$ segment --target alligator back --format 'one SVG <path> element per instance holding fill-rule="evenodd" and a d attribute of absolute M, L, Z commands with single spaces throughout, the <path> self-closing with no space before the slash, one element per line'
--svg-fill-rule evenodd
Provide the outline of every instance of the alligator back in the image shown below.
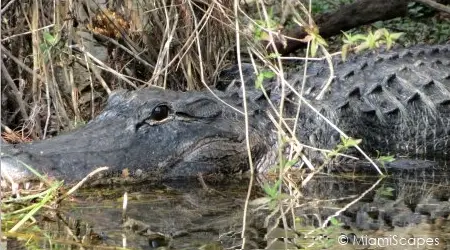
<path fill-rule="evenodd" d="M 329 69 L 325 62 L 313 63 L 309 71 L 305 87 L 305 95 L 314 106 L 348 135 L 355 138 L 363 139 L 363 149 L 373 153 L 379 151 L 384 154 L 390 153 L 399 156 L 412 156 L 428 159 L 449 159 L 450 133 L 450 45 L 422 46 L 383 52 L 373 52 L 360 56 L 356 56 L 343 63 L 337 59 L 334 63 L 335 76 L 330 87 L 321 100 L 314 99 L 329 76 Z M 299 134 L 300 139 L 317 147 L 333 147 L 339 140 L 339 134 L 308 108 L 303 108 L 301 115 L 301 126 Z"/>

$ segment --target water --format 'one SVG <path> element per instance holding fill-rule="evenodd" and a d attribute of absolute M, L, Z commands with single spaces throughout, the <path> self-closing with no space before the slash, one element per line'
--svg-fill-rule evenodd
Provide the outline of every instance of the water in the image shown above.
<path fill-rule="evenodd" d="M 355 245 L 376 246 L 391 249 L 450 249 L 450 183 L 445 173 L 431 175 L 403 175 L 398 178 L 368 178 L 349 176 L 316 175 L 302 188 L 300 178 L 291 178 L 299 189 L 284 189 L 285 195 L 277 197 L 284 205 L 279 207 L 280 202 L 264 203 L 265 194 L 259 183 L 253 187 L 247 220 L 246 249 L 262 248 L 277 249 L 313 246 L 315 250 L 326 246 L 331 249 L 355 249 Z M 242 245 L 241 232 L 248 179 L 235 179 L 214 183 L 206 181 L 206 186 L 197 180 L 163 184 L 84 189 L 79 191 L 72 199 L 63 203 L 59 211 L 48 212 L 42 215 L 39 223 L 52 240 L 42 238 L 39 243 L 42 249 L 80 249 L 81 244 L 87 249 L 112 249 L 123 246 L 133 249 L 236 249 Z M 126 214 L 122 210 L 124 192 L 128 195 Z M 335 215 L 340 225 L 326 221 L 331 215 Z M 279 212 L 271 214 L 272 210 L 280 208 L 285 212 L 284 218 Z M 326 230 L 318 230 L 324 223 L 328 226 Z M 286 242 L 275 239 L 289 236 Z"/>

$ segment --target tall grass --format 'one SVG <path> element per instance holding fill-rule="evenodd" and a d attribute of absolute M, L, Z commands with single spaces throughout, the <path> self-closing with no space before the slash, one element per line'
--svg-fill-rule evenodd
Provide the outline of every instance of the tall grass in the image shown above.
<path fill-rule="evenodd" d="M 304 78 L 309 60 L 326 60 L 332 70 L 330 53 L 311 17 L 311 0 L 306 6 L 300 1 L 282 1 L 272 9 L 261 0 L 250 3 L 255 9 L 251 15 L 238 0 L 186 1 L 179 0 L 133 1 L 115 1 L 109 6 L 92 3 L 83 9 L 80 2 L 37 0 L 33 1 L 13 1 L 1 10 L 8 22 L 2 22 L 2 69 L 6 102 L 12 108 L 2 127 L 24 140 L 43 138 L 55 135 L 62 130 L 72 129 L 97 115 L 108 95 L 117 88 L 139 89 L 145 87 L 155 87 L 185 90 L 209 88 L 218 72 L 228 63 L 242 63 L 241 55 L 246 54 L 246 59 L 252 62 L 260 80 L 271 78 L 281 86 L 281 99 L 277 105 L 266 98 L 272 109 L 269 113 L 277 130 L 278 150 L 278 160 L 273 169 L 276 174 L 274 180 L 260 183 L 267 195 L 258 208 L 271 210 L 264 223 L 269 232 L 282 225 L 284 232 L 284 247 L 289 248 L 289 230 L 300 231 L 299 224 L 290 222 L 299 220 L 294 209 L 301 205 L 302 187 L 320 170 L 321 166 L 313 166 L 303 152 L 305 146 L 296 136 L 297 122 L 289 125 L 292 117 L 284 117 L 285 97 L 288 92 L 295 94 L 298 102 L 297 120 L 301 109 L 309 109 L 320 114 L 303 96 L 303 86 L 295 86 L 285 78 L 284 60 L 298 60 L 304 67 Z M 31 196 L 24 196 L 28 200 L 37 198 L 39 202 L 23 207 L 8 207 L 16 199 L 5 198 L 2 209 L 11 211 L 1 215 L 5 227 L 12 233 L 31 221 L 37 211 L 54 200 L 61 185 L 57 182 Z M 285 57 L 278 54 L 276 43 L 285 41 L 290 38 L 283 36 L 281 32 L 286 25 L 300 25 L 310 33 L 304 41 L 308 44 L 303 56 Z M 251 207 L 250 196 L 253 185 L 254 167 L 251 166 L 252 174 L 243 218 L 242 247 L 246 244 L 246 216 Z M 297 173 L 307 168 L 313 172 L 304 178 L 300 184 L 290 173 L 295 165 Z M 248 134 L 247 142 L 250 166 L 253 165 Z M 248 124 L 247 103 L 244 97 L 245 124 Z M 350 139 L 326 118 L 321 116 L 327 122 L 339 131 L 344 138 Z M 20 221 L 14 226 L 10 226 L 10 221 Z M 257 82 L 255 87 L 265 91 Z M 351 146 L 357 147 L 357 143 L 350 141 Z M 289 149 L 287 156 L 284 149 Z"/>
<path fill-rule="evenodd" d="M 57 134 L 61 130 L 72 129 L 90 119 L 100 112 L 108 94 L 118 88 L 133 89 L 154 86 L 182 90 L 200 89 L 213 82 L 216 73 L 233 58 L 234 34 L 232 27 L 234 19 L 230 8 L 232 1 L 211 1 L 207 3 L 200 1 L 161 0 L 155 1 L 112 1 L 111 5 L 66 1 L 37 0 L 39 1 L 14 1 L 2 10 L 5 22 L 2 22 L 2 52 L 5 56 L 2 66 L 2 84 L 6 98 L 7 105 L 10 109 L 7 118 L 3 120 L 2 127 L 23 133 L 26 138 L 37 139 Z"/>

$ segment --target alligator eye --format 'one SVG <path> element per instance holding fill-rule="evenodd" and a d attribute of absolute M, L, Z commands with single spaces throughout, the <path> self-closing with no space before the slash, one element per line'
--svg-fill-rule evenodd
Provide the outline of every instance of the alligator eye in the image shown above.
<path fill-rule="evenodd" d="M 155 121 L 161 121 L 167 118 L 169 115 L 170 108 L 166 105 L 162 104 L 164 105 L 160 105 L 154 108 L 152 111 L 150 118 Z"/>

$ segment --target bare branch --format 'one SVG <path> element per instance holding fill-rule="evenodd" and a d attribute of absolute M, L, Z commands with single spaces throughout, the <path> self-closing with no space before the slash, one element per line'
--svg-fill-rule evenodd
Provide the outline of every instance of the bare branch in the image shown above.
<path fill-rule="evenodd" d="M 416 0 L 414 1 L 422 3 L 430 7 L 443 12 L 450 13 L 450 7 L 447 6 L 436 2 L 431 0 Z"/>

